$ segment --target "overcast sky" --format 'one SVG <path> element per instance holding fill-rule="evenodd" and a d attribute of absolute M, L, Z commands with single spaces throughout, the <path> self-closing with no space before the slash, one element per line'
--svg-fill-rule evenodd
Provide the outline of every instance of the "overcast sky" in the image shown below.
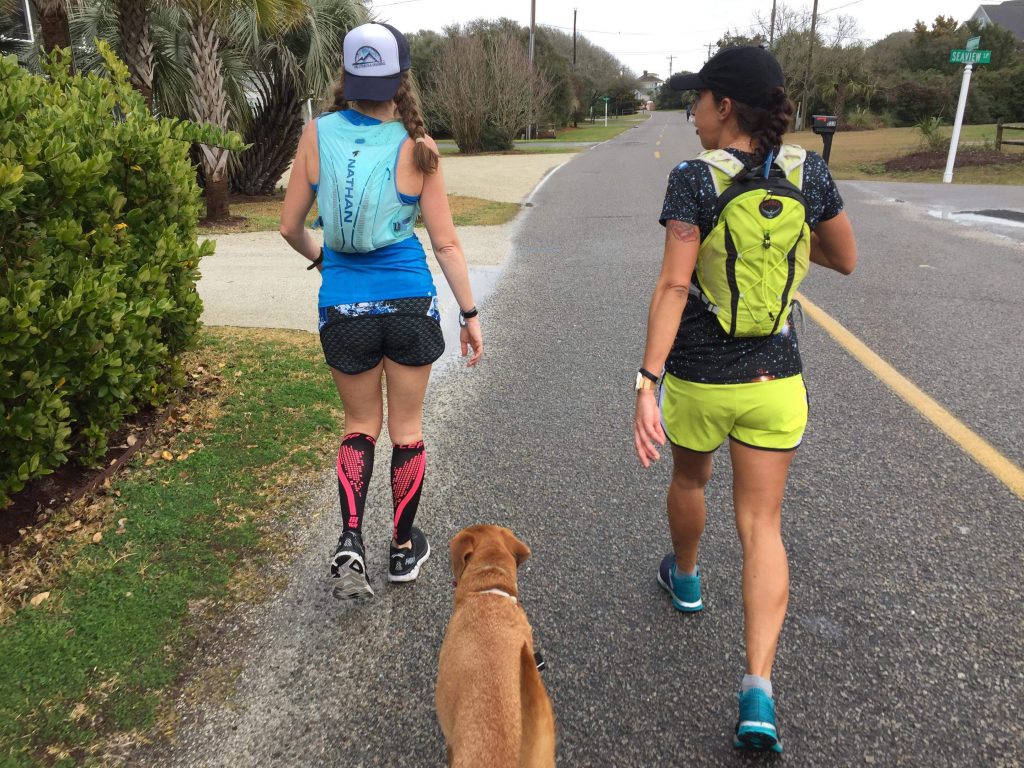
<path fill-rule="evenodd" d="M 573 9 L 577 9 L 577 31 L 613 54 L 639 75 L 646 69 L 664 79 L 669 73 L 669 57 L 673 55 L 672 72 L 699 69 L 707 55 L 707 45 L 716 41 L 726 30 L 749 31 L 758 11 L 770 16 L 772 0 L 626 0 L 536 0 L 536 24 L 558 27 L 571 34 L 573 25 Z M 938 15 L 952 16 L 959 21 L 968 20 L 980 4 L 974 0 L 819 0 L 819 18 L 845 14 L 857 19 L 859 36 L 868 42 L 880 39 L 892 32 L 910 28 L 918 18 L 929 23 Z M 379 20 L 390 23 L 403 32 L 431 29 L 440 31 L 444 26 L 480 18 L 510 18 L 527 27 L 530 22 L 530 0 L 385 0 L 372 4 Z M 810 9 L 813 2 L 797 0 L 783 3 L 792 8 Z"/>

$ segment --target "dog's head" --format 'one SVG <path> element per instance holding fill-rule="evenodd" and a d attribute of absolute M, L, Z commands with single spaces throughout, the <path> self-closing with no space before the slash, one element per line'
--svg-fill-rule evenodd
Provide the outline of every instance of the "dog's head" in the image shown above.
<path fill-rule="evenodd" d="M 479 589 L 500 588 L 515 594 L 517 569 L 531 554 L 530 549 L 507 528 L 494 525 L 476 525 L 462 529 L 452 540 L 450 546 L 452 572 L 455 586 L 471 578 L 479 583 L 472 586 Z"/>

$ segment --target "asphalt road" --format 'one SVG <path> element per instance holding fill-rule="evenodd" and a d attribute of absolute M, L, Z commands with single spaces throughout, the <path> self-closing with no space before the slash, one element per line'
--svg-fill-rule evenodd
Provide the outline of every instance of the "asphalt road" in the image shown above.
<path fill-rule="evenodd" d="M 662 231 L 657 222 L 666 176 L 673 163 L 696 152 L 697 142 L 678 114 L 655 114 L 650 121 L 574 159 L 545 182 L 517 233 L 513 257 L 482 311 L 489 350 L 479 370 L 441 370 L 427 398 L 428 473 L 419 521 L 436 548 L 418 583 L 402 588 L 386 586 L 387 451 L 379 450 L 366 534 L 378 598 L 357 607 L 334 602 L 322 577 L 336 533 L 337 495 L 329 466 L 305 503 L 288 509 L 297 554 L 267 576 L 288 583 L 271 601 L 225 621 L 197 659 L 197 671 L 181 700 L 173 743 L 135 758 L 154 765 L 441 765 L 445 754 L 432 706 L 437 654 L 452 602 L 446 541 L 464 525 L 491 521 L 512 527 L 534 550 L 520 574 L 521 597 L 549 666 L 544 676 L 558 717 L 560 766 L 712 766 L 772 762 L 732 750 L 736 690 L 743 670 L 739 551 L 731 517 L 728 456 L 720 452 L 708 493 L 709 520 L 702 553 L 706 610 L 694 617 L 678 614 L 654 582 L 658 561 L 670 548 L 663 512 L 669 462 L 644 471 L 631 451 L 632 380 L 641 356 L 647 302 L 660 262 Z M 800 333 L 811 400 L 811 425 L 793 468 L 784 513 L 784 533 L 791 559 L 792 595 L 774 677 L 785 754 L 775 761 L 795 766 L 940 766 L 1019 765 L 1024 753 L 1024 642 L 1021 638 L 1024 504 L 808 320 Z M 992 231 L 927 214 L 933 199 L 956 208 L 957 187 L 919 190 L 923 203 L 864 184 L 844 184 L 862 255 L 854 277 L 818 271 L 803 284 L 807 296 L 1015 462 L 1024 464 L 1022 367 L 1024 252 L 1016 229 Z M 1021 189 L 1000 190 L 1001 208 L 1024 210 Z"/>

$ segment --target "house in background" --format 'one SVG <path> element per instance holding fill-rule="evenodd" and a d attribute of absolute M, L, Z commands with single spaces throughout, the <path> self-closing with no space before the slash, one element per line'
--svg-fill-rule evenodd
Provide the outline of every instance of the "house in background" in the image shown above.
<path fill-rule="evenodd" d="M 637 100 L 645 102 L 649 100 L 653 100 L 657 94 L 659 89 L 663 82 L 657 75 L 644 70 L 642 76 L 638 78 L 638 86 L 635 95 Z"/>
<path fill-rule="evenodd" d="M 1007 0 L 999 4 L 984 4 L 979 6 L 971 18 L 984 25 L 997 24 L 1011 31 L 1019 41 L 1024 42 L 1024 0 Z"/>

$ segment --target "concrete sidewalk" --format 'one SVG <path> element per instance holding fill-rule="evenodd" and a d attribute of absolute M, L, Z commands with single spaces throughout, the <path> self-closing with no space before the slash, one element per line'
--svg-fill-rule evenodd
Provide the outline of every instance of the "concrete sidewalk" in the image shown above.
<path fill-rule="evenodd" d="M 289 247 L 276 231 L 216 236 L 216 253 L 202 261 L 198 290 L 204 303 L 203 322 L 209 325 L 281 328 L 316 331 L 316 294 L 320 283 L 318 272 L 306 270 L 304 260 Z M 505 155 L 442 158 L 442 168 L 449 193 L 503 202 L 524 203 L 546 176 L 577 155 L 567 154 Z M 514 221 L 506 225 L 459 227 L 458 232 L 465 253 L 476 298 L 482 300 L 510 251 L 512 236 L 518 224 Z M 455 309 L 424 229 L 418 229 L 417 234 L 428 253 L 428 262 L 435 277 L 443 311 Z"/>

